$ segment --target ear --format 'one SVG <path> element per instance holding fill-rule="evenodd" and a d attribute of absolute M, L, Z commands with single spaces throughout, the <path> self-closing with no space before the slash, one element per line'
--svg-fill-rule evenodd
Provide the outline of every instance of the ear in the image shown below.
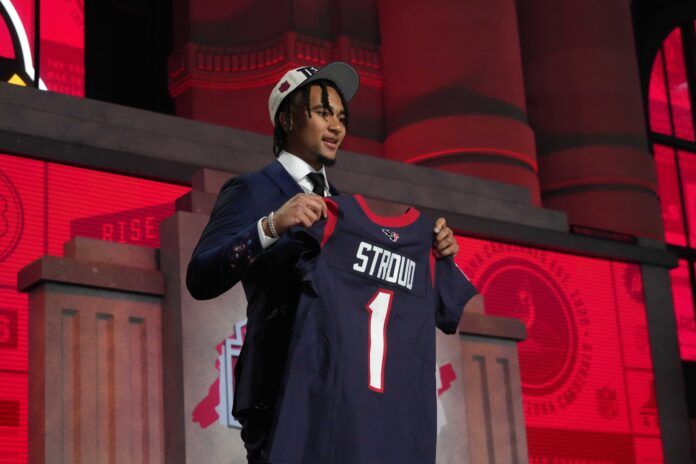
<path fill-rule="evenodd" d="M 279 114 L 278 122 L 286 132 L 290 132 L 291 131 L 293 127 L 293 123 L 292 116 L 290 112 L 282 111 Z"/>

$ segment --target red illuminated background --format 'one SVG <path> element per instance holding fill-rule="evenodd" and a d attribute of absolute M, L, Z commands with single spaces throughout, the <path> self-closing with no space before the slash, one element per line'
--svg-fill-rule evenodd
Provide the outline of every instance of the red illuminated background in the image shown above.
<path fill-rule="evenodd" d="M 570 255 L 531 248 L 463 237 L 458 237 L 460 248 L 456 261 L 484 296 L 487 313 L 518 318 L 526 324 L 529 337 L 519 345 L 519 359 L 523 390 L 523 403 L 531 462 L 572 462 L 583 459 L 587 462 L 646 463 L 663 462 L 640 268 L 635 265 Z"/>
<path fill-rule="evenodd" d="M 41 3 L 41 30 L 40 37 L 41 77 L 47 88 L 52 91 L 78 96 L 84 96 L 84 0 L 45 0 Z M 14 7 L 26 34 L 32 57 L 35 57 L 34 44 L 36 36 L 34 10 L 35 0 L 3 0 Z M 10 29 L 19 29 L 16 24 L 0 21 L 0 58 L 17 60 L 21 54 L 21 50 L 15 50 L 10 39 L 11 34 Z"/>
<path fill-rule="evenodd" d="M 569 462 L 662 463 L 662 451 L 640 266 L 464 237 L 458 237 L 461 248 L 457 261 L 485 296 L 488 313 L 520 318 L 526 325 L 530 337 L 519 346 L 525 416 L 531 462 Z M 45 254 L 62 255 L 62 245 L 74 235 L 159 247 L 158 227 L 162 219 L 173 213 L 173 201 L 189 190 L 185 187 L 2 154 L 0 158 L 0 463 L 26 463 L 27 459 L 27 295 L 16 292 L 16 271 Z M 692 101 L 688 61 L 688 44 L 693 42 L 693 25 L 677 27 L 668 33 L 652 64 L 647 98 L 650 134 L 655 161 L 666 243 L 680 256 L 679 266 L 671 271 L 673 298 L 682 360 L 696 362 L 696 329 L 694 302 L 696 263 L 696 157 Z M 176 80 L 184 66 L 175 55 L 170 66 L 171 89 L 180 115 L 215 122 L 226 116 L 212 89 L 225 87 L 237 91 L 234 102 L 256 101 L 258 92 L 265 91 L 264 81 L 213 83 L 204 79 L 206 72 L 238 66 L 261 68 L 275 64 L 271 51 L 288 43 L 306 48 L 305 60 L 323 63 L 332 44 L 328 37 L 313 41 L 294 36 L 265 46 L 201 50 L 198 79 Z M 84 5 L 82 0 L 41 0 L 41 77 L 49 91 L 85 96 Z M 382 108 L 372 102 L 382 100 L 383 86 L 374 34 L 365 33 L 366 42 L 351 51 L 364 79 L 365 97 L 355 108 L 363 123 L 349 148 L 366 153 L 382 155 Z M 35 44 L 33 0 L 11 0 L 24 24 L 32 49 Z M 0 21 L 0 57 L 5 64 L 18 57 L 10 45 L 8 25 Z M 235 126 L 255 130 L 263 124 L 245 112 L 236 114 Z M 525 158 L 525 146 L 503 152 L 524 162 L 526 172 L 538 167 Z M 214 107 L 205 112 L 192 106 L 196 99 Z M 514 104 L 521 95 L 505 95 Z M 216 31 L 208 30 L 212 42 L 216 41 Z M 299 24 L 307 31 L 313 24 Z M 491 170 L 487 164 L 475 169 Z M 409 121 L 398 121 L 407 129 Z"/>
<path fill-rule="evenodd" d="M 607 459 L 611 462 L 659 462 L 661 449 L 640 273 L 638 266 L 474 239 L 459 236 L 461 250 L 456 260 L 484 295 L 488 313 L 519 318 L 526 323 L 530 337 L 519 348 L 530 457 Z M 3 462 L 26 462 L 27 388 L 27 295 L 15 292 L 17 270 L 44 254 L 61 255 L 64 242 L 77 235 L 155 247 L 159 246 L 158 227 L 162 219 L 173 213 L 173 200 L 187 192 L 187 188 L 2 154 L 0 158 L 0 199 L 3 207 L 1 243 L 0 290 L 2 294 L 0 313 L 2 396 L 2 422 L 5 433 L 0 436 Z M 686 267 L 674 270 L 675 286 L 691 304 Z"/>
<path fill-rule="evenodd" d="M 16 292 L 16 276 L 19 269 L 44 254 L 62 254 L 63 241 L 73 235 L 88 235 L 89 231 L 71 231 L 72 221 L 102 212 L 121 210 L 119 190 L 114 190 L 120 177 L 94 172 L 87 185 L 74 182 L 74 175 L 82 178 L 83 170 L 63 167 L 29 159 L 0 155 L 0 386 L 0 463 L 27 463 L 27 382 L 28 358 L 27 295 Z M 84 5 L 82 0 L 43 0 L 41 4 L 41 62 L 40 71 L 42 80 L 48 90 L 84 97 Z M 21 35 L 27 38 L 31 56 L 35 58 L 35 2 L 31 0 L 4 0 L 3 9 L 6 17 L 11 7 L 17 15 L 14 21 L 7 21 L 0 17 L 0 64 L 8 77 L 24 67 L 21 61 L 22 50 L 14 47 L 11 37 Z M 143 202 L 125 202 L 132 207 L 164 202 L 160 216 L 172 208 L 172 193 L 161 190 Z M 74 197 L 65 204 L 59 197 L 61 191 L 81 192 L 86 195 Z M 121 187 L 134 186 L 133 182 L 121 179 Z M 156 246 L 156 240 L 151 240 L 149 246 Z M 87 189 L 74 188 L 79 184 Z M 104 194 L 111 198 L 105 202 Z"/>
<path fill-rule="evenodd" d="M 648 102 L 650 127 L 654 134 L 671 136 L 653 145 L 665 232 L 665 241 L 679 254 L 684 257 L 679 266 L 671 272 L 672 286 L 680 349 L 683 360 L 696 361 L 696 324 L 693 293 L 694 289 L 694 259 L 689 257 L 691 249 L 696 248 L 696 153 L 681 148 L 684 142 L 694 142 L 693 114 L 690 93 L 690 84 L 687 78 L 683 35 L 692 35 L 691 31 L 678 27 L 669 33 L 655 57 L 651 73 Z"/>
<path fill-rule="evenodd" d="M 0 386 L 0 463 L 27 463 L 27 380 L 28 358 L 27 295 L 16 291 L 17 272 L 24 266 L 46 254 L 61 256 L 64 243 L 74 236 L 85 236 L 105 240 L 155 247 L 159 247 L 159 222 L 174 212 L 174 200 L 190 190 L 184 187 L 1 154 L 0 157 Z"/>

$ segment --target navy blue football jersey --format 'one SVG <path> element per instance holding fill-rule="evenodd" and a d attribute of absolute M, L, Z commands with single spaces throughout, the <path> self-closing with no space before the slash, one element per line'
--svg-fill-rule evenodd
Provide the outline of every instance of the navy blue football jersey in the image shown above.
<path fill-rule="evenodd" d="M 436 441 L 435 326 L 450 334 L 455 332 L 464 306 L 477 291 L 451 258 L 436 260 L 432 253 L 434 221 L 411 208 L 401 216 L 387 217 L 372 214 L 361 195 L 326 198 L 330 216 L 309 229 L 293 228 L 290 235 L 302 244 L 303 254 L 296 267 L 303 276 L 303 291 L 297 311 L 294 331 L 269 449 L 269 462 L 274 464 L 325 463 L 350 464 L 435 463 Z"/>

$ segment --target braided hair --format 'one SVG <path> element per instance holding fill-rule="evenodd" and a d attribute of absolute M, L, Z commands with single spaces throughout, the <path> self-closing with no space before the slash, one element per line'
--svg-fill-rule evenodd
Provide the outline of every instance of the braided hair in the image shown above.
<path fill-rule="evenodd" d="M 344 123 L 347 130 L 349 117 L 347 102 L 341 91 L 332 81 L 325 79 L 319 79 L 307 85 L 302 86 L 296 89 L 283 99 L 276 113 L 274 120 L 273 147 L 273 154 L 277 158 L 281 151 L 285 149 L 287 142 L 287 134 L 280 121 L 280 117 L 281 111 L 290 114 L 296 110 L 300 101 L 304 102 L 305 110 L 308 117 L 312 117 L 310 106 L 310 87 L 317 85 L 321 87 L 321 98 L 322 106 L 326 109 L 330 109 L 327 87 L 330 87 L 337 91 L 344 109 Z"/>

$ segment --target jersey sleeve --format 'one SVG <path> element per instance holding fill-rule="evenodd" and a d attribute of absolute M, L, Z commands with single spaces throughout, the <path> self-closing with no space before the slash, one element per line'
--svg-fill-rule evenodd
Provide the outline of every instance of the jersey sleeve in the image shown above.
<path fill-rule="evenodd" d="M 325 219 L 320 219 L 309 228 L 306 228 L 302 226 L 292 226 L 288 231 L 290 239 L 301 246 L 300 259 L 306 261 L 312 261 L 317 258 L 321 250 L 321 243 L 326 221 Z"/>
<path fill-rule="evenodd" d="M 434 268 L 434 288 L 438 298 L 438 305 L 436 315 L 436 326 L 449 335 L 456 332 L 463 309 L 467 302 L 478 292 L 466 275 L 456 264 L 452 256 L 436 260 Z"/>

